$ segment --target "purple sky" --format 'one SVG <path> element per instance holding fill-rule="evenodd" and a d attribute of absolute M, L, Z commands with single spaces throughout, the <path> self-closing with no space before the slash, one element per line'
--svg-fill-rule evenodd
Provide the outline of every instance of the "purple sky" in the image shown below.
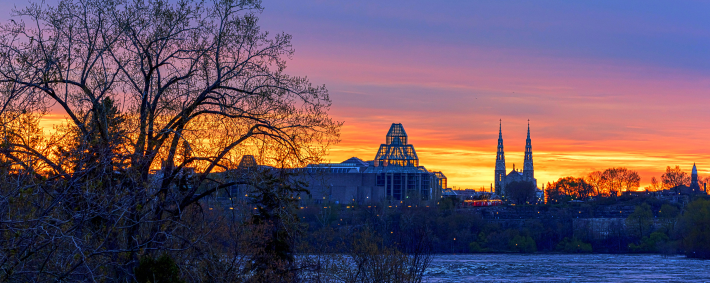
<path fill-rule="evenodd" d="M 692 161 L 700 163 L 702 173 L 709 165 L 706 133 L 710 84 L 710 30 L 709 3 L 698 2 L 622 1 L 267 1 L 260 21 L 266 30 L 292 33 L 296 54 L 289 70 L 295 74 L 307 74 L 315 83 L 324 83 L 332 90 L 334 116 L 346 122 L 342 144 L 334 150 L 332 157 L 335 162 L 352 154 L 370 160 L 391 122 L 402 122 L 420 153 L 421 163 L 431 169 L 448 171 L 451 184 L 466 187 L 486 186 L 492 181 L 498 119 L 502 119 L 509 168 L 514 162 L 522 163 L 526 120 L 531 118 L 537 177 L 544 182 L 614 166 L 625 166 L 642 172 L 642 185 L 671 165 L 680 165 L 689 171 Z"/>
<path fill-rule="evenodd" d="M 291 33 L 296 52 L 286 72 L 308 76 L 313 83 L 327 85 L 333 101 L 332 116 L 345 123 L 341 143 L 333 148 L 329 160 L 340 161 L 354 155 L 366 160 L 373 158 L 391 123 L 403 123 L 423 165 L 432 170 L 443 170 L 452 186 L 474 188 L 487 187 L 493 179 L 498 120 L 502 118 L 508 168 L 522 165 L 527 118 L 531 120 L 536 175 L 541 183 L 571 175 L 580 176 L 590 171 L 616 166 L 624 166 L 641 172 L 643 184 L 649 184 L 651 176 L 659 177 L 665 167 L 679 165 L 688 172 L 695 161 L 701 174 L 710 173 L 710 150 L 707 145 L 710 97 L 710 2 L 690 1 L 324 1 L 313 0 L 294 1 L 264 0 L 260 23 L 265 31 Z M 13 2 L 0 2 L 0 20 L 6 21 Z"/>

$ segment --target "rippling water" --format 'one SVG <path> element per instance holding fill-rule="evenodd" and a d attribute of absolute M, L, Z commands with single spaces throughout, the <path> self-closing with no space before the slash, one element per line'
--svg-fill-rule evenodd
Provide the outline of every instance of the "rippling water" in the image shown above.
<path fill-rule="evenodd" d="M 511 254 L 470 254 L 466 255 L 436 255 L 425 276 L 425 282 L 659 282 L 710 282 L 710 261 L 704 260 L 688 259 L 682 256 L 665 257 L 658 255 L 620 255 L 602 254 L 580 255 L 559 255 L 535 254 L 531 255 Z"/>

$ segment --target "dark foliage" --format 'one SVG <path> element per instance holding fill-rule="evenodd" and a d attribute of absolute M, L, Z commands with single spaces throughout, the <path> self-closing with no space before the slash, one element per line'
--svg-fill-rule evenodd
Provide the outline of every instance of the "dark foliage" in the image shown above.
<path fill-rule="evenodd" d="M 521 181 L 520 182 L 516 181 L 517 182 L 512 182 L 506 185 L 506 189 L 507 197 L 514 203 L 518 205 L 529 204 L 534 202 L 536 194 L 536 189 L 535 184 L 531 182 Z"/>
<path fill-rule="evenodd" d="M 573 200 L 580 200 L 587 199 L 593 195 L 594 191 L 593 187 L 587 183 L 583 178 L 566 177 L 558 180 L 558 181 L 548 185 L 547 194 L 548 202 L 553 203 L 558 203 Z"/>
<path fill-rule="evenodd" d="M 591 253 L 593 250 L 591 244 L 587 243 L 575 238 L 570 239 L 566 237 L 556 246 L 556 251 L 560 252 L 571 253 Z"/>
<path fill-rule="evenodd" d="M 159 258 L 155 259 L 148 257 L 142 257 L 139 263 L 135 270 L 136 281 L 140 283 L 181 283 L 186 282 L 180 278 L 180 272 L 178 267 L 170 256 L 166 254 L 162 254 Z"/>
<path fill-rule="evenodd" d="M 686 224 L 676 225 L 679 204 L 653 198 L 610 197 L 603 198 L 598 202 L 566 203 L 554 205 L 514 206 L 451 209 L 451 202 L 440 202 L 445 208 L 421 207 L 357 206 L 327 205 L 330 217 L 324 221 L 317 221 L 323 213 L 324 208 L 314 206 L 298 211 L 299 218 L 308 225 L 308 232 L 304 234 L 305 239 L 310 239 L 312 234 L 326 227 L 331 228 L 335 238 L 344 237 L 350 229 L 367 225 L 382 236 L 383 243 L 400 247 L 404 252 L 403 237 L 429 238 L 432 253 L 522 252 L 607 253 L 658 253 L 671 254 L 682 251 L 679 243 L 686 239 L 693 239 L 695 256 L 710 237 L 688 236 L 682 233 L 679 227 L 692 227 Z M 693 218 L 696 229 L 686 233 L 700 236 L 704 215 L 696 212 L 697 219 Z M 429 231 L 426 237 L 414 236 L 416 227 Z M 312 245 L 323 245 L 322 241 L 313 240 Z M 684 224 L 692 218 L 685 217 Z"/>
<path fill-rule="evenodd" d="M 251 184 L 253 188 L 250 194 L 250 204 L 256 207 L 256 213 L 252 214 L 250 221 L 251 225 L 268 227 L 264 232 L 263 241 L 256 241 L 252 243 L 254 252 L 248 271 L 259 275 L 257 279 L 272 281 L 277 278 L 286 280 L 293 277 L 294 265 L 294 246 L 295 238 L 301 235 L 298 223 L 298 219 L 295 213 L 297 201 L 293 196 L 301 192 L 307 192 L 299 182 L 286 182 L 287 178 L 282 171 L 262 170 L 252 176 Z"/>
<path fill-rule="evenodd" d="M 681 216 L 682 226 L 681 231 L 683 239 L 682 242 L 687 257 L 710 259 L 710 200 L 702 199 L 698 199 L 689 204 L 685 213 Z"/>

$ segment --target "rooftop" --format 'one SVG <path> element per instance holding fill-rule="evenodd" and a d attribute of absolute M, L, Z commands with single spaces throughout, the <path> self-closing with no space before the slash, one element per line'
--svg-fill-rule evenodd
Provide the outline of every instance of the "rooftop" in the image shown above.
<path fill-rule="evenodd" d="M 374 166 L 395 166 L 418 167 L 419 163 L 418 157 L 412 144 L 408 144 L 408 137 L 401 123 L 393 123 L 388 132 L 386 138 L 386 143 L 381 145 L 374 160 Z"/>

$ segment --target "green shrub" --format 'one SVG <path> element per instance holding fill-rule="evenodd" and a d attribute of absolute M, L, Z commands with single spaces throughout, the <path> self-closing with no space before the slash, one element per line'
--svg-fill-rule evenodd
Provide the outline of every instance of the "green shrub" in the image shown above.
<path fill-rule="evenodd" d="M 650 252 L 652 253 L 660 251 L 662 246 L 669 241 L 669 237 L 665 233 L 659 232 L 653 232 L 650 236 L 644 237 L 638 245 L 633 244 L 633 243 L 628 246 L 632 252 Z"/>
<path fill-rule="evenodd" d="M 477 242 L 471 242 L 469 245 L 469 251 L 472 253 L 480 253 L 485 252 Z"/>
<path fill-rule="evenodd" d="M 627 217 L 626 221 L 627 231 L 629 235 L 639 239 L 646 237 L 650 232 L 653 227 L 653 223 L 654 217 L 650 206 L 645 203 L 636 206 L 634 212 Z"/>
<path fill-rule="evenodd" d="M 568 253 L 591 253 L 593 250 L 591 244 L 585 243 L 575 238 L 571 238 L 565 237 L 556 247 L 556 251 Z"/>
<path fill-rule="evenodd" d="M 511 239 L 508 246 L 510 251 L 518 252 L 523 253 L 532 253 L 537 251 L 536 242 L 529 236 L 524 236 L 518 235 Z"/>
<path fill-rule="evenodd" d="M 683 238 L 682 243 L 687 257 L 703 258 L 710 259 L 710 200 L 699 199 L 689 204 L 686 211 L 681 218 L 683 228 L 682 229 Z"/>

